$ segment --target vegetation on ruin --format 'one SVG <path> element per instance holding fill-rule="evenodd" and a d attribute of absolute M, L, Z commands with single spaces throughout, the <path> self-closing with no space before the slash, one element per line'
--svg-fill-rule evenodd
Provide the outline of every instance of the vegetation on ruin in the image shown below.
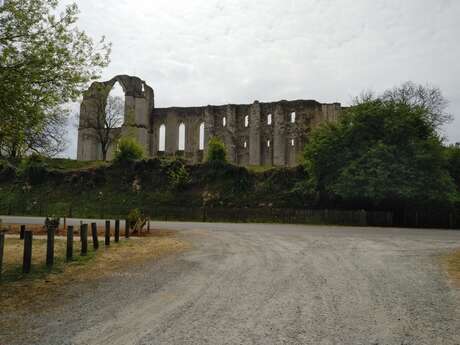
<path fill-rule="evenodd" d="M 141 145 L 135 140 L 129 137 L 125 137 L 120 139 L 117 143 L 117 146 L 115 151 L 114 160 L 115 163 L 123 164 L 142 159 L 144 156 L 144 151 Z"/>
<path fill-rule="evenodd" d="M 226 156 L 226 149 L 224 144 L 220 139 L 216 137 L 212 137 L 209 141 L 208 144 L 208 148 L 207 161 L 210 162 L 219 162 L 224 163 L 227 161 Z"/>
<path fill-rule="evenodd" d="M 65 146 L 65 136 L 68 111 L 63 105 L 67 102 L 76 100 L 89 82 L 98 78 L 102 68 L 109 63 L 110 45 L 103 38 L 96 43 L 85 33 L 77 29 L 78 8 L 75 3 L 68 5 L 62 14 L 57 13 L 58 0 L 8 0 L 0 9 L 0 154 L 13 159 L 35 152 L 52 156 L 61 152 Z"/>

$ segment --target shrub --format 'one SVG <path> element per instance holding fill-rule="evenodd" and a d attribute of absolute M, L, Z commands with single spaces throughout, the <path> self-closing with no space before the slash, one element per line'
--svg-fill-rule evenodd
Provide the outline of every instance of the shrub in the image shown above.
<path fill-rule="evenodd" d="M 32 184 L 36 184 L 43 183 L 48 173 L 47 166 L 43 157 L 35 153 L 25 158 L 21 163 L 19 171 L 20 176 L 24 178 Z"/>
<path fill-rule="evenodd" d="M 147 219 L 145 215 L 137 208 L 135 208 L 130 211 L 127 217 L 127 220 L 131 229 L 135 232 L 136 232 L 140 233 L 142 229 L 146 223 Z"/>
<path fill-rule="evenodd" d="M 168 181 L 172 189 L 180 189 L 185 187 L 190 181 L 190 176 L 185 164 L 181 159 L 176 159 L 166 166 L 164 166 L 168 177 Z"/>
<path fill-rule="evenodd" d="M 142 159 L 144 157 L 144 153 L 143 149 L 138 142 L 131 138 L 123 138 L 118 141 L 117 148 L 115 153 L 114 162 L 118 163 L 129 162 Z"/>
<path fill-rule="evenodd" d="M 458 190 L 460 191 L 460 146 L 456 146 L 452 145 L 447 147 L 446 147 L 445 151 L 447 163 L 447 169 L 454 180 L 456 184 Z"/>
<path fill-rule="evenodd" d="M 130 228 L 134 227 L 134 226 L 138 221 L 141 217 L 142 215 L 141 211 L 137 208 L 133 209 L 132 208 L 128 214 L 127 219 L 127 220 L 130 226 Z"/>
<path fill-rule="evenodd" d="M 3 160 L 0 160 L 0 181 L 5 181 L 14 179 L 16 176 L 16 168 L 7 161 Z"/>
<path fill-rule="evenodd" d="M 208 146 L 208 150 L 207 161 L 212 162 L 225 162 L 227 161 L 226 156 L 226 151 L 224 143 L 219 139 L 216 137 L 214 137 L 209 140 Z"/>

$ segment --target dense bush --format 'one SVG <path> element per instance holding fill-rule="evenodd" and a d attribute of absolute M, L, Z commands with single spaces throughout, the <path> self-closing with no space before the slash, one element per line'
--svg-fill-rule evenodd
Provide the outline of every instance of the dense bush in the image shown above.
<path fill-rule="evenodd" d="M 413 107 L 407 104 L 377 99 L 370 99 L 355 105 L 342 116 L 337 123 L 325 123 L 312 132 L 304 153 L 305 167 L 308 173 L 310 190 L 346 201 L 360 201 L 363 206 L 373 207 L 384 204 L 396 207 L 421 204 L 430 205 L 452 204 L 458 199 L 453 180 L 445 168 L 446 161 L 441 140 L 430 123 L 426 119 L 425 110 L 418 106 Z"/>
<path fill-rule="evenodd" d="M 135 140 L 131 138 L 123 138 L 118 141 L 117 148 L 115 152 L 114 163 L 123 163 L 130 162 L 142 159 L 144 156 L 144 152 L 142 146 Z"/>
<path fill-rule="evenodd" d="M 141 210 L 137 208 L 130 210 L 127 217 L 127 220 L 130 227 L 130 229 L 135 229 L 136 224 L 144 223 L 145 224 L 146 217 L 145 216 Z"/>
<path fill-rule="evenodd" d="M 0 160 L 0 181 L 4 181 L 14 179 L 16 175 L 16 168 L 6 160 Z"/>
<path fill-rule="evenodd" d="M 172 161 L 164 161 L 162 168 L 165 169 L 168 179 L 168 183 L 171 189 L 183 189 L 190 181 L 190 176 L 187 170 L 186 165 L 184 161 L 179 159 L 176 159 Z"/>
<path fill-rule="evenodd" d="M 456 146 L 452 145 L 448 147 L 447 147 L 445 151 L 446 153 L 447 165 L 447 169 L 454 180 L 456 184 L 458 190 L 460 193 L 460 146 Z"/>
<path fill-rule="evenodd" d="M 45 161 L 45 158 L 37 154 L 32 154 L 21 161 L 19 168 L 19 175 L 30 183 L 35 184 L 43 183 L 47 176 L 48 172 L 48 167 Z"/>
<path fill-rule="evenodd" d="M 224 143 L 218 138 L 214 137 L 209 140 L 208 145 L 208 150 L 207 161 L 210 162 L 225 162 L 227 161 L 226 156 L 226 151 Z"/>

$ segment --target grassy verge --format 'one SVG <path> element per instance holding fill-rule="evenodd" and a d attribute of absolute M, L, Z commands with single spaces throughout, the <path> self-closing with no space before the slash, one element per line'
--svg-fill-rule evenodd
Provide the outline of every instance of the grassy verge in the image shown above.
<path fill-rule="evenodd" d="M 447 268 L 449 276 L 452 280 L 456 286 L 460 287 L 460 250 L 457 251 L 450 254 L 446 257 Z"/>
<path fill-rule="evenodd" d="M 123 270 L 145 261 L 155 259 L 165 255 L 179 252 L 187 248 L 187 244 L 177 239 L 174 232 L 157 230 L 151 236 L 126 240 L 122 240 L 117 244 L 113 243 L 107 249 L 102 242 L 98 251 L 93 250 L 90 242 L 88 256 L 80 257 L 80 244 L 77 238 L 75 242 L 74 249 L 74 261 L 65 263 L 65 249 L 66 243 L 64 239 L 56 238 L 55 245 L 55 264 L 52 269 L 48 269 L 45 264 L 46 248 L 46 240 L 38 239 L 33 240 L 32 271 L 28 274 L 22 274 L 22 256 L 23 244 L 21 240 L 7 238 L 5 246 L 4 264 L 0 286 L 0 310 L 5 311 L 23 307 L 32 308 L 41 308 L 52 305 L 53 298 L 48 298 L 63 291 L 66 285 L 79 282 L 87 282 L 99 279 L 116 271 Z"/>

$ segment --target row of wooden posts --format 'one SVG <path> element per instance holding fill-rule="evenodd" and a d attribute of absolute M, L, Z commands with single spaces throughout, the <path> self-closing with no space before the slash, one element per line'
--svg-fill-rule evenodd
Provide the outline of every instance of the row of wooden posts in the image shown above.
<path fill-rule="evenodd" d="M 20 239 L 24 241 L 23 262 L 23 273 L 29 273 L 31 269 L 32 257 L 32 246 L 33 236 L 32 231 L 26 229 L 26 225 L 21 225 L 20 230 Z M 46 264 L 50 269 L 54 264 L 54 244 L 56 229 L 55 227 L 47 227 L 47 239 Z M 66 260 L 70 262 L 73 258 L 74 226 L 70 225 L 67 228 Z M 86 256 L 88 252 L 88 224 L 81 223 L 80 226 L 81 256 Z M 91 223 L 91 232 L 94 250 L 99 249 L 99 243 L 97 223 Z M 0 231 L 0 275 L 1 277 L 4 250 L 5 240 L 5 231 Z M 109 246 L 111 239 L 111 223 L 108 219 L 105 223 L 105 229 L 104 238 L 105 246 Z M 120 237 L 120 220 L 116 219 L 115 222 L 114 241 L 118 244 Z M 128 221 L 125 222 L 125 238 L 129 238 L 130 234 L 130 229 Z"/>

